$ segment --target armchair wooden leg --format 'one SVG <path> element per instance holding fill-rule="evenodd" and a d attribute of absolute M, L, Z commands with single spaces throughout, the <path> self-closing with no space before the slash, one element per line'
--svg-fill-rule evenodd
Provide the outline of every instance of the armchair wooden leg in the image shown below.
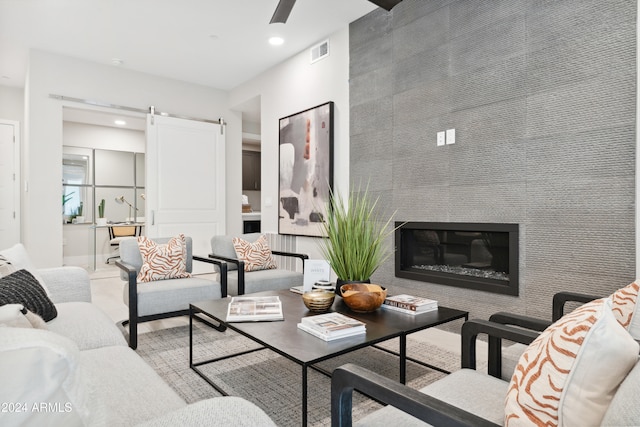
<path fill-rule="evenodd" d="M 130 319 L 129 324 L 129 347 L 133 349 L 134 351 L 137 347 L 137 321 L 135 320 L 131 321 Z"/>

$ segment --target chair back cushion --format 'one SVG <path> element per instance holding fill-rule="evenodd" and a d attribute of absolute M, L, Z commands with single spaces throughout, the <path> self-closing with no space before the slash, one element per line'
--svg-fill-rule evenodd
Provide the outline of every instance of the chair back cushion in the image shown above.
<path fill-rule="evenodd" d="M 140 274 L 139 273 L 143 264 L 143 259 L 139 248 L 137 238 L 129 238 L 123 239 L 120 244 L 120 257 L 122 262 L 131 266 L 136 269 L 136 274 Z M 190 273 L 192 272 L 192 237 L 185 236 L 186 247 L 187 251 L 186 260 L 186 271 Z M 171 237 L 165 237 L 163 238 L 151 238 L 151 240 L 162 245 L 168 243 Z M 127 281 L 128 279 L 127 273 L 123 270 L 121 270 L 121 279 Z"/>
<path fill-rule="evenodd" d="M 505 426 L 543 425 L 574 426 L 583 425 L 599 425 L 619 385 L 637 362 L 639 346 L 613 315 L 611 298 L 593 301 L 564 316 L 544 331 L 530 345 L 521 357 L 512 377 L 505 403 Z"/>
<path fill-rule="evenodd" d="M 212 253 L 218 255 L 229 258 L 238 258 L 234 247 L 233 240 L 234 237 L 229 235 L 217 235 L 212 237 L 211 242 Z M 250 243 L 254 243 L 261 235 L 261 233 L 248 233 L 246 234 L 242 234 L 238 237 Z M 237 269 L 237 265 L 228 262 L 228 271 L 235 270 Z M 215 266 L 216 272 L 217 270 L 217 266 Z"/>

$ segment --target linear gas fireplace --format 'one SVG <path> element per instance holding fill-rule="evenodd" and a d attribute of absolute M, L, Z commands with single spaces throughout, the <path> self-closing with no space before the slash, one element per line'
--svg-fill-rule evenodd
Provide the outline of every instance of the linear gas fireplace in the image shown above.
<path fill-rule="evenodd" d="M 395 259 L 395 273 L 396 277 L 511 295 L 518 295 L 519 283 L 519 247 L 518 224 L 472 223 L 396 222 L 395 243 L 396 248 Z"/>

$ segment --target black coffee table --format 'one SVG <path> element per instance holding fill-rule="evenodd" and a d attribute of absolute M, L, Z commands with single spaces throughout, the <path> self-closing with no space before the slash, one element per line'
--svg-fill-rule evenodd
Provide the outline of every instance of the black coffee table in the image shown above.
<path fill-rule="evenodd" d="M 225 319 L 230 298 L 197 302 L 190 305 L 190 341 L 189 362 L 192 369 L 218 391 L 224 395 L 228 395 L 200 370 L 199 366 L 264 349 L 269 349 L 300 365 L 302 369 L 302 425 L 307 426 L 307 368 L 312 368 L 329 375 L 331 374 L 313 365 L 328 359 L 394 338 L 399 338 L 399 358 L 400 381 L 404 383 L 406 379 L 406 359 L 446 372 L 440 369 L 408 357 L 406 353 L 406 338 L 408 334 L 463 318 L 468 321 L 468 312 L 439 306 L 437 310 L 414 316 L 380 308 L 372 313 L 361 314 L 351 311 L 344 303 L 340 297 L 336 297 L 332 310 L 346 315 L 366 323 L 366 334 L 326 342 L 296 327 L 302 317 L 316 315 L 305 307 L 300 295 L 287 290 L 254 293 L 246 296 L 257 296 L 278 295 L 282 303 L 284 317 L 284 321 L 264 322 L 227 323 Z M 197 313 L 208 317 L 260 344 L 259 348 L 198 362 L 193 362 L 193 318 Z"/>

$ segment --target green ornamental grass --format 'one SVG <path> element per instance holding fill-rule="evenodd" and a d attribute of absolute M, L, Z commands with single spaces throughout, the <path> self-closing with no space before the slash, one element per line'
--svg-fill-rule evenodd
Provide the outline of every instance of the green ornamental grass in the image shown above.
<path fill-rule="evenodd" d="M 381 264 L 390 256 L 390 252 L 385 244 L 385 239 L 395 230 L 390 227 L 392 219 L 382 220 L 376 208 L 379 197 L 372 201 L 367 187 L 364 191 L 351 191 L 349 198 L 345 200 L 331 192 L 326 221 L 322 222 L 325 239 L 320 242 L 320 249 L 339 279 L 347 281 L 363 281 L 368 280 Z"/>

